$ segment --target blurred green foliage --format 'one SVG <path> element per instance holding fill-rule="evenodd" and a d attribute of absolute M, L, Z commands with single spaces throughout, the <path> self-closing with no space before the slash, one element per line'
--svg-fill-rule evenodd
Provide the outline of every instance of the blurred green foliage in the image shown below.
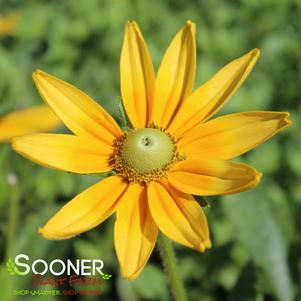
<path fill-rule="evenodd" d="M 301 241 L 299 231 L 301 224 L 301 159 L 300 155 L 301 137 L 301 107 L 300 103 L 301 63 L 301 2 L 297 0 L 236 0 L 232 1 L 178 0 L 90 0 L 84 1 L 0 0 L 0 13 L 4 15 L 17 10 L 21 15 L 15 33 L 10 36 L 0 37 L 0 114 L 42 102 L 31 80 L 32 71 L 38 68 L 69 81 L 92 96 L 117 118 L 119 95 L 119 58 L 125 22 L 131 19 L 138 21 L 150 49 L 156 68 L 170 40 L 188 18 L 197 23 L 197 44 L 198 50 L 197 85 L 206 80 L 229 61 L 258 46 L 261 50 L 262 56 L 247 82 L 222 110 L 220 114 L 251 110 L 273 110 L 290 111 L 294 122 L 293 126 L 269 142 L 240 159 L 251 164 L 264 173 L 263 181 L 258 188 L 242 194 L 220 198 L 207 198 L 211 206 L 206 208 L 212 235 L 213 248 L 202 255 L 177 245 L 179 267 L 191 301 L 227 300 L 232 301 L 279 300 L 284 301 L 301 300 Z M 115 255 L 113 251 L 113 219 L 77 239 L 55 242 L 45 240 L 37 234 L 37 229 L 61 206 L 82 190 L 99 179 L 91 176 L 78 176 L 41 168 L 13 153 L 8 145 L 0 145 L 0 253 L 2 264 L 0 268 L 0 300 L 12 300 L 12 293 L 5 293 L 5 288 L 30 289 L 32 280 L 27 277 L 8 276 L 4 266 L 5 258 L 21 253 L 29 254 L 33 258 L 102 258 L 105 263 L 105 270 L 114 276 L 105 282 L 100 300 L 138 301 L 143 300 L 171 300 L 156 250 L 146 269 L 136 281 L 129 282 L 120 278 Z M 14 254 L 7 254 L 8 209 L 14 198 L 19 198 L 19 206 L 16 223 L 17 231 L 12 249 Z M 27 298 L 54 301 L 60 298 L 47 296 Z M 13 175 L 17 176 L 18 182 L 6 181 Z"/>

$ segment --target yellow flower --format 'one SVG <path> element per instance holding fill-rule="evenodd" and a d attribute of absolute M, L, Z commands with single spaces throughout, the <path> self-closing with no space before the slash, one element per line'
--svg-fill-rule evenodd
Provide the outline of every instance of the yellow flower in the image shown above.
<path fill-rule="evenodd" d="M 0 36 L 3 35 L 8 35 L 12 34 L 15 30 L 17 25 L 20 18 L 20 16 L 19 12 L 14 12 L 7 16 L 1 16 L 0 14 Z"/>
<path fill-rule="evenodd" d="M 123 132 L 110 115 L 87 95 L 69 84 L 41 71 L 36 71 L 33 77 L 41 95 L 74 135 L 37 134 L 16 139 L 12 143 L 17 152 L 43 165 L 66 171 L 86 174 L 112 171 L 112 175 L 81 193 L 63 207 L 39 232 L 47 239 L 64 239 L 72 237 L 96 227 L 116 211 L 115 234 L 115 248 L 123 276 L 132 280 L 139 275 L 149 258 L 156 242 L 159 230 L 176 242 L 203 252 L 211 246 L 208 227 L 204 212 L 192 195 L 204 196 L 237 193 L 252 188 L 258 184 L 261 174 L 249 165 L 228 161 L 233 158 L 246 152 L 265 141 L 290 124 L 287 113 L 261 111 L 231 114 L 206 121 L 220 109 L 246 78 L 259 56 L 259 50 L 255 49 L 225 66 L 210 80 L 192 93 L 195 74 L 196 55 L 195 38 L 195 25 L 189 21 L 176 35 L 166 52 L 156 77 L 147 47 L 137 24 L 131 21 L 126 25 L 120 65 L 122 99 L 128 117 L 133 127 Z"/>
<path fill-rule="evenodd" d="M 50 131 L 57 127 L 60 123 L 60 121 L 53 112 L 47 105 L 40 105 L 27 109 L 25 109 L 10 113 L 0 118 L 0 142 L 8 141 L 14 137 L 31 134 L 42 131 Z"/>

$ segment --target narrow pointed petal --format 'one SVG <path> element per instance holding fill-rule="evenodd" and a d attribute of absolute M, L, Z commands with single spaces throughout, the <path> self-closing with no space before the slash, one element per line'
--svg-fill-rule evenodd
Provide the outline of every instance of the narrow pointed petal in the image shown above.
<path fill-rule="evenodd" d="M 132 280 L 138 276 L 147 262 L 153 250 L 157 239 L 158 229 L 157 225 L 154 222 L 148 208 L 146 189 L 145 185 L 135 184 L 130 184 L 120 201 L 120 205 L 118 206 L 115 225 L 115 247 L 121 270 L 122 276 L 131 280 Z"/>
<path fill-rule="evenodd" d="M 69 202 L 52 217 L 45 226 L 39 229 L 39 233 L 44 237 L 51 240 L 58 240 L 70 238 L 92 229 L 100 224 L 116 211 L 116 207 L 120 198 L 126 189 L 127 185 L 119 176 L 111 176 L 92 186 L 84 191 Z"/>
<path fill-rule="evenodd" d="M 101 140 L 111 145 L 115 139 L 121 135 L 121 131 L 118 125 L 110 115 L 99 105 L 87 95 L 75 87 L 63 81 L 39 70 L 33 73 L 33 78 L 41 95 L 45 101 L 72 132 L 79 136 L 83 136 L 95 140 Z"/>
<path fill-rule="evenodd" d="M 259 49 L 254 49 L 242 57 L 241 57 L 233 61 L 220 70 L 214 77 L 196 90 L 182 106 L 173 120 L 168 130 L 176 136 L 180 137 L 187 131 L 195 126 L 208 119 L 222 107 L 237 90 L 242 84 L 250 73 L 259 57 L 260 53 Z"/>
<path fill-rule="evenodd" d="M 288 113 L 259 111 L 257 112 L 248 112 L 225 115 L 195 127 L 188 132 L 179 142 L 178 148 L 187 155 L 187 159 L 200 158 L 220 160 L 227 160 L 240 155 L 248 151 L 269 139 L 280 131 L 291 124 Z"/>
<path fill-rule="evenodd" d="M 261 175 L 253 168 L 245 164 L 225 161 L 204 161 L 195 159 L 197 160 L 185 160 L 175 164 L 173 168 L 170 169 L 168 177 L 170 184 L 182 192 L 205 196 L 208 195 L 220 195 L 238 193 L 255 187 L 259 183 Z"/>
<path fill-rule="evenodd" d="M 45 132 L 50 131 L 58 127 L 61 122 L 57 117 L 47 105 L 39 105 L 31 108 L 13 112 L 6 115 L 0 118 L 0 141 L 6 141 L 19 136 L 30 134 L 37 132 Z"/>
<path fill-rule="evenodd" d="M 203 210 L 191 195 L 180 192 L 171 187 L 169 184 L 161 184 L 157 182 L 151 182 L 148 187 L 148 198 L 150 210 L 153 217 L 160 230 L 167 236 L 173 240 L 181 244 L 195 249 L 199 251 L 203 251 L 207 248 L 211 248 L 211 245 L 206 217 Z"/>
<path fill-rule="evenodd" d="M 120 70 L 121 88 L 122 98 L 126 112 L 133 126 L 133 127 L 140 128 L 147 126 L 151 107 L 153 102 L 153 98 L 155 83 L 155 76 L 150 54 L 141 32 L 136 22 L 128 22 L 125 29 L 123 45 L 121 53 Z"/>
<path fill-rule="evenodd" d="M 195 33 L 195 24 L 189 21 L 188 21 L 186 25 L 178 32 L 168 48 L 161 63 L 156 80 L 156 89 L 151 121 L 157 125 L 166 128 L 172 119 L 175 113 L 190 94 L 194 83 L 196 58 Z"/>
<path fill-rule="evenodd" d="M 77 173 L 99 173 L 111 170 L 112 168 L 109 164 L 109 159 L 113 152 L 113 148 L 100 141 L 92 141 L 88 139 L 72 135 L 60 134 L 34 134 L 13 139 L 12 145 L 16 152 L 33 161 L 44 166 L 65 171 Z"/>

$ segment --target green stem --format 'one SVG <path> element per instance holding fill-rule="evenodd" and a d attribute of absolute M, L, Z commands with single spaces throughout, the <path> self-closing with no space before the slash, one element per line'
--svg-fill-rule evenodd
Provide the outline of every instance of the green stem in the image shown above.
<path fill-rule="evenodd" d="M 15 182 L 14 183 L 10 182 L 9 185 L 10 189 L 9 190 L 8 214 L 8 225 L 7 232 L 6 253 L 6 259 L 13 256 L 14 254 L 16 236 L 16 232 L 18 216 L 18 211 L 19 195 L 17 183 Z M 9 177 L 14 177 L 14 175 L 9 175 Z M 12 181 L 15 181 L 14 178 Z"/>
<path fill-rule="evenodd" d="M 162 234 L 160 234 L 158 242 L 158 246 L 166 273 L 168 278 L 169 283 L 174 300 L 175 301 L 187 301 L 188 299 L 187 298 L 185 289 L 181 278 L 179 274 L 177 266 L 176 257 L 172 246 L 169 240 Z"/>
<path fill-rule="evenodd" d="M 9 193 L 8 206 L 8 223 L 6 241 L 6 246 L 5 255 L 6 261 L 11 257 L 15 256 L 15 248 L 16 234 L 17 224 L 19 213 L 19 198 L 20 194 L 16 176 L 13 173 L 8 176 Z M 9 301 L 13 301 L 15 299 L 13 295 L 14 282 L 15 278 L 10 275 L 8 276 L 4 293 L 6 295 L 5 300 Z"/>

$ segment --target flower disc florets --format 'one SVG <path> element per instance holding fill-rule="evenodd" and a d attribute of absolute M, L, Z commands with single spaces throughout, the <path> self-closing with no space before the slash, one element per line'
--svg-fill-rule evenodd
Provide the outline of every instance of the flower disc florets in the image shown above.
<path fill-rule="evenodd" d="M 114 170 L 121 176 L 131 182 L 147 182 L 159 180 L 165 178 L 168 171 L 173 164 L 184 159 L 177 151 L 176 140 L 166 131 L 155 126 L 151 126 L 153 127 L 145 128 L 131 129 L 125 132 L 116 142 L 116 149 L 113 161 Z"/>

